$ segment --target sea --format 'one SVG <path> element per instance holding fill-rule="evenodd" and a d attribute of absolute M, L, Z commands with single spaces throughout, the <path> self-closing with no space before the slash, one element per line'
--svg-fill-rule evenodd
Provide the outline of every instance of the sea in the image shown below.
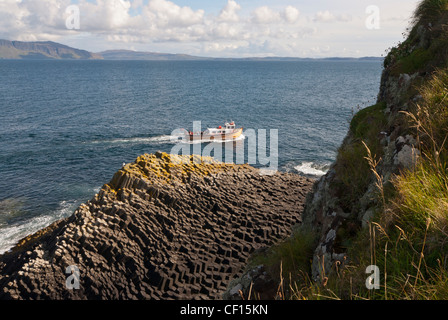
<path fill-rule="evenodd" d="M 278 170 L 317 178 L 324 174 L 335 159 L 337 150 L 347 132 L 350 120 L 356 111 L 376 102 L 382 69 L 382 61 L 342 60 L 278 61 L 150 61 L 0 60 L 0 254 L 9 250 L 22 238 L 62 218 L 69 217 L 81 203 L 90 200 L 124 163 L 132 162 L 142 153 L 170 152 L 184 142 L 172 137 L 178 128 L 190 130 L 199 123 L 202 129 L 219 126 L 231 121 L 244 129 L 239 146 L 233 150 L 249 150 L 248 144 L 255 140 L 246 138 L 245 133 L 255 133 L 258 138 L 265 134 L 267 148 L 266 155 L 273 154 Z M 249 157 L 245 156 L 245 160 L 252 159 L 251 165 L 261 168 L 267 164 Z M 208 143 L 201 143 L 197 153 L 207 147 Z M 236 143 L 222 143 L 224 149 Z M 226 157 L 225 162 L 233 162 Z"/>

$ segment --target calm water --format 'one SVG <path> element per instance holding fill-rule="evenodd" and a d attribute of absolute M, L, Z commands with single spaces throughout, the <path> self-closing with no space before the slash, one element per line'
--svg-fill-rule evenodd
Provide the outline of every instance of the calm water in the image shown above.
<path fill-rule="evenodd" d="M 103 184 L 107 183 L 124 162 L 132 162 L 141 153 L 152 153 L 158 150 L 169 152 L 174 145 L 168 137 L 175 128 L 191 128 L 194 121 L 202 121 L 202 128 L 223 125 L 225 121 L 233 120 L 246 129 L 279 129 L 278 157 L 280 170 L 317 175 L 323 174 L 335 157 L 336 150 L 346 133 L 352 112 L 358 106 L 363 107 L 375 103 L 381 72 L 381 62 L 314 61 L 308 62 L 281 62 L 205 61 L 181 62 L 103 61 L 0 61 L 0 253 L 8 249 L 20 238 L 72 213 L 79 204 L 92 198 Z"/>

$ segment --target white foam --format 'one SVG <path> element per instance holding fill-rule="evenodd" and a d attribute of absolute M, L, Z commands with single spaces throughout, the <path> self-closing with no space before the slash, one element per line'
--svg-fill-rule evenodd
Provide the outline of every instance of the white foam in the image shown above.
<path fill-rule="evenodd" d="M 95 187 L 91 189 L 94 194 L 100 193 L 98 192 L 101 190 L 102 186 L 97 186 L 99 187 Z"/>
<path fill-rule="evenodd" d="M 322 176 L 326 174 L 326 171 L 323 170 L 315 167 L 317 166 L 312 162 L 303 162 L 302 164 L 295 167 L 294 168 L 298 171 L 306 175 L 317 176 Z"/>
<path fill-rule="evenodd" d="M 240 141 L 246 139 L 243 133 L 238 138 L 234 139 L 218 140 L 213 141 L 207 140 L 200 140 L 188 141 L 180 135 L 176 136 L 177 135 L 165 135 L 150 137 L 119 138 L 110 140 L 94 140 L 89 143 L 96 144 L 128 144 L 139 143 L 158 144 L 165 143 L 163 144 L 169 143 L 173 144 L 180 143 L 193 144 L 210 143 L 214 142 L 215 143 L 223 143 L 235 141 Z"/>
<path fill-rule="evenodd" d="M 166 135 L 161 135 L 163 136 L 148 137 L 144 137 L 128 138 L 111 140 L 110 142 L 113 143 L 141 143 L 166 142 L 175 142 L 177 138 L 176 136 Z"/>
<path fill-rule="evenodd" d="M 124 138 L 120 138 L 109 140 L 95 140 L 90 142 L 90 143 L 95 144 L 121 144 L 144 143 L 150 143 L 154 144 L 163 143 L 176 143 L 179 138 L 178 136 L 166 135 L 160 135 L 162 136 L 148 137 L 142 137 Z"/>
<path fill-rule="evenodd" d="M 29 220 L 9 225 L 0 229 L 0 254 L 1 254 L 11 249 L 19 240 L 48 226 L 52 223 L 60 219 L 67 217 L 73 213 L 77 206 L 77 201 L 62 201 L 60 204 L 58 209 L 48 214 L 31 218 Z"/>

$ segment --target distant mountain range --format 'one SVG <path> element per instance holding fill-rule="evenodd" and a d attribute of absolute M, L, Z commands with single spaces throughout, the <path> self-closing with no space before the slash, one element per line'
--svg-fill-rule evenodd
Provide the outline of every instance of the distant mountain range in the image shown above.
<path fill-rule="evenodd" d="M 229 58 L 220 58 L 202 57 L 183 54 L 175 54 L 148 52 L 143 52 L 127 50 L 110 50 L 97 53 L 92 53 L 85 50 L 81 50 L 77 49 L 51 41 L 41 42 L 28 42 L 4 40 L 0 39 L 0 59 L 49 60 L 47 59 L 84 60 L 137 60 L 158 61 L 169 60 L 173 61 L 178 60 L 235 60 L 258 61 L 298 61 L 317 60 L 312 58 L 274 57 Z M 328 57 L 323 60 L 381 60 L 384 58 L 374 57 L 350 58 Z"/>
<path fill-rule="evenodd" d="M 183 54 L 169 54 L 165 53 L 143 52 L 127 50 L 108 50 L 97 54 L 101 55 L 105 60 L 199 60 L 210 59 L 208 58 L 199 57 Z"/>

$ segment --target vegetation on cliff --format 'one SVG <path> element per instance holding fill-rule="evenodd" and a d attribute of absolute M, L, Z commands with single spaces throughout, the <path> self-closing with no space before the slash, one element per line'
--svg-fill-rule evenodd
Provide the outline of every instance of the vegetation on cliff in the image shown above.
<path fill-rule="evenodd" d="M 303 225 L 291 240 L 271 249 L 263 259 L 279 277 L 279 295 L 288 298 L 315 299 L 448 299 L 448 107 L 448 32 L 446 28 L 448 21 L 448 0 L 423 0 L 416 8 L 406 40 L 390 50 L 384 61 L 384 69 L 377 103 L 354 114 L 348 134 L 338 151 L 337 158 L 328 174 L 316 183 L 305 210 Z M 379 289 L 368 289 L 365 282 L 372 273 L 365 269 L 371 265 L 378 266 Z M 301 254 L 299 265 L 293 254 Z M 253 262 L 260 261 L 258 256 Z M 299 240 L 305 234 L 304 241 Z"/>

